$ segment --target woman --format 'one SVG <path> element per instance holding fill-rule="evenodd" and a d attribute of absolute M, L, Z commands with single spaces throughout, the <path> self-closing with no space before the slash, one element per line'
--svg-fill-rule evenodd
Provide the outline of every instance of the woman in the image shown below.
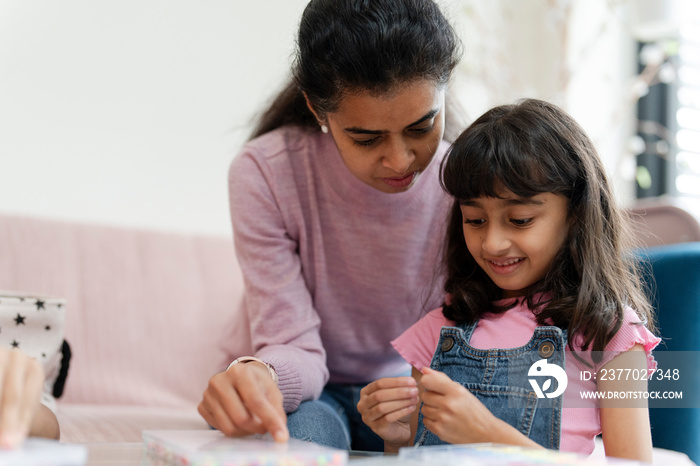
<path fill-rule="evenodd" d="M 245 306 L 249 316 L 255 356 L 239 357 L 227 370 L 212 377 L 198 409 L 205 420 L 228 435 L 269 432 L 280 442 L 291 436 L 340 448 L 383 450 L 383 442 L 362 421 L 356 407 L 361 387 L 378 378 L 407 373 L 408 368 L 389 344 L 426 310 L 439 305 L 441 284 L 434 280 L 449 201 L 439 186 L 437 168 L 448 144 L 442 140 L 450 121 L 445 108 L 446 87 L 459 55 L 459 40 L 435 3 L 423 0 L 312 0 L 302 13 L 292 81 L 263 116 L 252 138 L 231 165 L 229 182 L 232 221 L 238 258 L 245 278 Z"/>

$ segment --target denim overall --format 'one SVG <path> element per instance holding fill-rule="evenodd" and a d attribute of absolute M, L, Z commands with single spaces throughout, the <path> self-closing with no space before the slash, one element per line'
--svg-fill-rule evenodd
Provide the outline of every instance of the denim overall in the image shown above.
<path fill-rule="evenodd" d="M 519 348 L 480 350 L 468 345 L 477 324 L 473 323 L 458 327 L 443 327 L 438 344 L 430 365 L 432 369 L 443 372 L 453 380 L 463 385 L 497 417 L 514 427 L 532 440 L 546 448 L 559 450 L 560 442 L 563 395 L 552 398 L 538 398 L 529 379 L 536 379 L 543 394 L 547 392 L 546 377 L 528 377 L 528 372 L 533 364 L 546 358 L 546 364 L 555 364 L 563 369 L 565 361 L 564 350 L 567 343 L 566 331 L 554 326 L 537 327 L 532 337 L 527 344 Z M 446 444 L 424 426 L 422 413 L 420 411 L 414 446 Z M 549 387 L 555 387 L 557 382 L 551 380 Z"/>

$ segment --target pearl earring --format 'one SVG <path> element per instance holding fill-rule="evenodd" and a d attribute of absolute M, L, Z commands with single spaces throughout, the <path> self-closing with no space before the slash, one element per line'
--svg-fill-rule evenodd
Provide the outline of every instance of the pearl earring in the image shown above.
<path fill-rule="evenodd" d="M 320 127 L 320 128 L 322 132 L 322 133 L 327 134 L 328 132 L 328 127 L 324 124 L 323 123 Z"/>

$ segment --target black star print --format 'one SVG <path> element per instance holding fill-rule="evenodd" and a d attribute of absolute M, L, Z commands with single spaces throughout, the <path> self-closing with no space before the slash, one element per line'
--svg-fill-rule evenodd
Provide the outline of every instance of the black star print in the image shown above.
<path fill-rule="evenodd" d="M 41 310 L 44 309 L 45 311 L 45 302 L 40 300 L 37 300 L 36 303 L 37 310 Z"/>
<path fill-rule="evenodd" d="M 42 353 L 42 358 L 46 358 L 46 353 Z"/>
<path fill-rule="evenodd" d="M 46 325 L 45 327 L 45 331 L 49 331 L 51 330 L 51 326 L 50 325 Z"/>
<path fill-rule="evenodd" d="M 15 340 L 13 340 L 11 344 L 11 346 L 15 348 L 19 348 L 19 342 L 18 342 Z"/>
<path fill-rule="evenodd" d="M 25 325 L 25 320 L 26 316 L 22 316 L 18 313 L 16 318 L 14 319 L 16 323 L 17 326 L 21 324 L 24 325 Z"/>

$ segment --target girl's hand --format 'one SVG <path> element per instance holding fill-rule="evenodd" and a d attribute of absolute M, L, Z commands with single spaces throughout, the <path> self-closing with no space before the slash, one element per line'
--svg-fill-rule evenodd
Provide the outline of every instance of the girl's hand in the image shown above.
<path fill-rule="evenodd" d="M 39 362 L 17 349 L 7 350 L 2 349 L 0 353 L 0 448 L 14 448 L 19 446 L 29 434 L 58 438 L 57 424 L 55 418 L 48 408 L 44 409 L 51 414 L 44 416 L 40 400 L 44 379 L 44 371 Z M 53 429 L 44 428 L 44 417 L 48 418 L 46 423 Z"/>
<path fill-rule="evenodd" d="M 453 381 L 445 374 L 426 367 L 422 371 L 422 377 L 420 382 L 422 406 L 423 421 L 426 427 L 443 441 L 454 444 L 492 442 L 538 448 L 542 447 L 508 424 L 497 418 L 470 392 L 460 384 Z"/>
<path fill-rule="evenodd" d="M 213 427 L 230 436 L 270 433 L 277 442 L 286 442 L 289 437 L 286 423 L 287 419 L 283 407 L 283 396 L 264 365 L 257 362 L 249 362 L 232 366 L 226 371 L 215 375 L 210 379 L 209 384 L 198 407 L 199 414 Z"/>
<path fill-rule="evenodd" d="M 416 409 L 419 401 L 417 383 L 413 377 L 395 377 L 379 379 L 365 386 L 361 391 L 361 398 L 357 405 L 363 421 L 378 435 L 384 439 L 387 450 L 391 451 L 410 444 L 412 439 L 412 432 L 410 424 L 410 416 Z"/>
<path fill-rule="evenodd" d="M 422 369 L 421 388 L 421 393 L 423 421 L 426 427 L 443 441 L 454 444 L 463 443 L 488 442 L 493 440 L 489 434 L 495 430 L 492 426 L 497 419 L 490 412 L 476 397 L 460 384 L 453 381 L 445 374 L 426 367 Z"/>

